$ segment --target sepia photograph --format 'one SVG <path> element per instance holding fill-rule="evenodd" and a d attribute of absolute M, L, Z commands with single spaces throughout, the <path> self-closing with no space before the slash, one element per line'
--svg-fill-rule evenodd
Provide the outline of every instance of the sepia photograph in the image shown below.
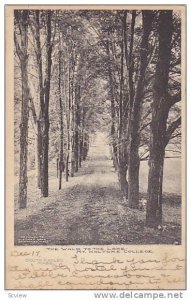
<path fill-rule="evenodd" d="M 145 289 L 186 289 L 186 283 L 186 151 L 186 10 L 184 5 L 128 5 L 124 6 L 80 5 L 67 6 L 61 5 L 7 5 L 5 9 L 6 65 L 6 277 L 5 288 L 18 290 L 59 289 L 83 290 L 114 289 L 140 290 Z"/>
<path fill-rule="evenodd" d="M 15 208 L 14 241 L 15 245 L 67 245 L 138 244 L 181 244 L 181 101 L 185 101 L 181 96 L 181 13 L 177 10 L 55 10 L 20 10 L 14 9 L 14 174 Z"/>

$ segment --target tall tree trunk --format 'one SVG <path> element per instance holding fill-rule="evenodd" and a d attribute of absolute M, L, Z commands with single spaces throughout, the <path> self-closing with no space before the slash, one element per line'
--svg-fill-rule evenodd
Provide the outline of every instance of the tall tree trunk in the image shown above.
<path fill-rule="evenodd" d="M 46 116 L 43 121 L 42 126 L 42 150 L 41 165 L 41 193 L 43 197 L 48 197 L 48 191 L 49 193 L 48 184 L 48 158 L 49 140 L 49 118 Z"/>
<path fill-rule="evenodd" d="M 172 19 L 172 11 L 161 11 L 159 17 L 159 47 L 158 60 L 156 68 L 153 97 L 151 129 L 150 145 L 149 166 L 148 189 L 148 198 L 146 216 L 146 225 L 150 227 L 154 227 L 162 222 L 162 190 L 163 170 L 165 149 L 166 133 L 166 128 L 168 115 L 170 107 L 168 100 L 168 86 L 169 72 L 171 49 L 172 30 L 173 26 Z"/>
<path fill-rule="evenodd" d="M 68 182 L 69 174 L 69 157 L 68 152 L 66 156 L 65 169 L 65 176 L 66 182 Z"/>
<path fill-rule="evenodd" d="M 28 59 L 26 58 L 21 62 L 22 90 L 22 107 L 21 114 L 20 135 L 20 166 L 19 187 L 19 208 L 26 208 L 27 204 L 27 185 L 28 181 L 27 172 L 28 150 L 28 131 L 29 109 L 29 97 L 28 78 L 28 74 L 27 70 L 28 66 Z"/>
<path fill-rule="evenodd" d="M 26 208 L 27 204 L 27 187 L 28 181 L 27 172 L 28 150 L 28 131 L 29 109 L 29 99 L 30 97 L 28 79 L 28 11 L 15 11 L 15 16 L 16 24 L 19 25 L 20 31 L 20 43 L 18 39 L 16 32 L 14 33 L 15 45 L 18 56 L 20 61 L 21 67 L 22 91 L 22 103 L 21 112 L 20 135 L 20 163 L 19 184 L 19 208 L 22 209 Z"/>
<path fill-rule="evenodd" d="M 71 103 L 71 108 L 70 112 L 71 112 L 70 138 L 71 138 L 70 145 L 70 176 L 72 177 L 74 176 L 75 168 L 75 108 L 76 110 L 75 101 L 75 93 L 74 89 L 75 73 L 75 63 L 76 65 L 75 56 L 75 48 L 76 47 L 72 46 L 71 63 Z"/>
<path fill-rule="evenodd" d="M 139 78 L 135 94 L 133 98 L 129 123 L 129 139 L 128 168 L 128 182 L 129 186 L 128 193 L 128 204 L 130 208 L 138 208 L 139 200 L 139 169 L 140 163 L 139 154 L 140 134 L 139 136 L 141 113 L 144 94 L 144 90 L 145 74 L 148 63 L 149 41 L 149 36 L 152 29 L 153 13 L 152 11 L 143 11 L 142 13 L 143 29 L 143 33 L 141 45 L 140 49 L 140 65 Z"/>
<path fill-rule="evenodd" d="M 79 149 L 80 147 L 79 152 L 79 167 L 81 167 L 84 154 L 83 152 L 84 138 L 84 131 L 85 115 L 85 107 L 84 109 L 83 105 L 81 105 L 81 111 L 80 126 L 80 134 Z"/>
<path fill-rule="evenodd" d="M 121 60 L 120 81 L 120 86 L 119 107 L 119 117 L 118 124 L 119 122 L 118 135 L 118 173 L 119 185 L 124 197 L 127 198 L 128 194 L 128 183 L 126 178 L 127 174 L 127 168 L 128 162 L 127 151 L 126 126 L 126 122 L 125 118 L 124 118 L 126 114 L 125 110 L 127 109 L 126 102 L 126 100 L 124 103 L 124 97 L 123 93 L 124 85 L 124 29 L 122 25 L 122 31 L 121 52 Z"/>
<path fill-rule="evenodd" d="M 71 64 L 69 59 L 68 74 L 68 100 L 66 106 L 67 107 L 66 112 L 67 131 L 67 146 L 66 161 L 65 166 L 66 164 L 66 171 L 65 175 L 66 181 L 67 183 L 69 179 L 69 163 L 71 147 Z"/>
<path fill-rule="evenodd" d="M 79 147 L 79 165 L 80 169 L 82 165 L 82 156 L 83 146 L 83 142 L 82 135 L 80 136 Z"/>
<path fill-rule="evenodd" d="M 69 100 L 67 114 L 66 119 L 67 117 L 67 147 L 66 154 L 65 169 L 66 167 L 65 172 L 65 178 L 67 183 L 69 179 L 69 161 L 70 145 L 70 86 L 69 88 Z M 69 82 L 70 80 L 70 75 L 69 77 Z"/>
<path fill-rule="evenodd" d="M 74 177 L 75 165 L 75 152 L 74 147 L 75 143 L 74 139 L 74 135 L 72 135 L 71 138 L 71 145 L 70 160 L 70 176 L 73 177 Z"/>
<path fill-rule="evenodd" d="M 61 57 L 62 53 L 60 49 L 59 54 L 59 69 L 58 82 L 59 100 L 59 108 L 60 126 L 60 147 L 59 164 L 59 189 L 63 188 L 62 187 L 62 175 L 64 163 L 63 155 L 64 149 L 64 132 L 63 115 L 63 107 L 62 98 L 61 85 L 62 67 L 62 61 Z"/>
<path fill-rule="evenodd" d="M 131 208 L 138 208 L 139 200 L 139 171 L 140 163 L 138 151 L 137 152 L 138 148 L 136 145 L 134 150 L 133 147 L 131 147 L 129 152 L 128 169 L 128 206 Z"/>
<path fill-rule="evenodd" d="M 37 162 L 36 160 L 37 172 L 37 187 L 41 189 L 42 168 L 42 119 L 42 115 L 44 108 L 44 90 L 43 77 L 42 56 L 41 49 L 40 28 L 40 11 L 36 9 L 35 14 L 35 33 L 33 30 L 34 39 L 35 37 L 36 47 L 36 56 L 38 72 L 39 86 L 39 99 L 40 101 L 39 106 L 39 110 L 37 124 L 37 146 L 36 150 L 37 152 L 36 156 Z"/>
<path fill-rule="evenodd" d="M 79 103 L 80 99 L 80 86 L 77 85 L 76 89 L 75 98 L 75 130 L 75 172 L 78 172 L 79 160 L 79 136 L 80 118 L 80 107 Z"/>
<path fill-rule="evenodd" d="M 134 68 L 134 60 L 133 56 L 134 40 L 135 23 L 136 17 L 136 10 L 134 10 L 132 11 L 131 28 L 131 33 L 129 49 L 129 60 L 127 57 L 127 42 L 125 37 L 126 44 L 125 42 L 125 50 L 127 69 L 129 77 L 128 84 L 129 82 L 129 107 L 130 105 L 129 113 L 131 113 L 132 105 L 133 107 L 134 95 L 135 91 L 134 90 L 134 82 L 133 78 Z M 124 17 L 125 21 L 124 32 L 126 28 L 126 15 Z M 123 33 L 125 34 L 124 36 L 126 37 L 126 32 Z"/>
<path fill-rule="evenodd" d="M 42 136 L 42 158 L 41 162 L 42 162 L 41 183 L 41 193 L 43 197 L 48 197 L 48 162 L 49 140 L 49 107 L 50 89 L 51 73 L 52 57 L 51 59 L 52 53 L 51 32 L 51 16 L 52 12 L 51 11 L 47 11 L 46 20 L 47 29 L 46 42 L 46 68 L 45 73 L 44 94 L 44 107 L 42 115 L 42 126 L 41 130 Z"/>
<path fill-rule="evenodd" d="M 78 172 L 79 158 L 79 143 L 78 136 L 78 132 L 76 129 L 75 138 L 75 172 Z"/>
<path fill-rule="evenodd" d="M 127 198 L 128 194 L 128 184 L 126 176 L 127 174 L 127 168 L 126 164 L 125 166 L 119 164 L 118 171 L 118 177 L 120 189 L 122 192 L 124 197 Z"/>
<path fill-rule="evenodd" d="M 110 55 L 109 40 L 107 42 L 106 48 L 108 59 L 108 68 L 109 86 L 109 93 L 111 105 L 111 136 L 112 154 L 113 164 L 115 168 L 116 172 L 118 167 L 117 150 L 117 145 L 116 141 L 117 135 L 116 137 L 115 120 L 116 116 L 115 107 L 115 102 L 114 87 L 112 71 L 112 63 Z M 108 36 L 108 40 L 110 37 L 111 36 Z"/>
<path fill-rule="evenodd" d="M 158 148 L 151 152 L 153 153 L 150 152 L 149 166 L 148 187 L 148 197 L 149 195 L 147 206 L 146 222 L 147 226 L 152 227 L 154 227 L 162 223 L 162 191 L 163 173 L 164 157 L 164 153 L 162 153 L 162 149 Z"/>
<path fill-rule="evenodd" d="M 80 138 L 79 145 L 79 167 L 83 166 L 82 165 L 83 155 L 83 129 L 82 125 L 83 127 L 83 122 L 81 122 Z"/>
<path fill-rule="evenodd" d="M 42 162 L 41 164 L 42 152 L 42 145 L 41 128 L 40 119 L 38 119 L 37 124 L 37 134 L 36 141 L 37 139 L 36 144 L 37 144 L 36 147 L 37 147 L 36 150 L 37 154 L 36 152 L 36 159 L 37 175 L 37 186 L 40 190 L 41 186 L 41 166 Z"/>
<path fill-rule="evenodd" d="M 65 177 L 67 183 L 69 179 L 69 161 L 70 145 L 70 112 L 68 109 L 67 116 L 67 146 L 66 153 L 65 168 Z"/>
<path fill-rule="evenodd" d="M 89 146 L 89 135 L 85 132 L 83 135 L 83 160 L 86 160 L 88 154 Z"/>

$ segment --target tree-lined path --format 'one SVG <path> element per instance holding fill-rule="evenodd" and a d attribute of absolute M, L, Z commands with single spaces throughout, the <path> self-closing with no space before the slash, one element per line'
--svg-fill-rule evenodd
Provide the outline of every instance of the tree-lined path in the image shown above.
<path fill-rule="evenodd" d="M 15 185 L 15 244 L 24 244 L 121 244 L 180 243 L 181 205 L 181 161 L 182 154 L 181 103 L 183 97 L 181 54 L 182 24 L 182 10 L 121 9 L 76 10 L 54 9 L 33 9 L 25 10 L 19 9 L 14 11 L 14 159 Z"/>
<path fill-rule="evenodd" d="M 174 199 L 173 208 L 167 198 L 164 203 L 165 209 L 164 217 L 166 226 L 164 231 L 149 229 L 143 229 L 145 216 L 145 211 L 144 207 L 139 210 L 132 210 L 128 208 L 127 203 L 123 198 L 119 189 L 117 180 L 117 176 L 112 165 L 107 138 L 104 134 L 98 133 L 92 143 L 87 160 L 76 176 L 70 182 L 66 183 L 63 189 L 55 192 L 57 182 L 54 179 L 50 180 L 50 198 L 40 198 L 30 205 L 30 198 L 34 197 L 34 189 L 31 196 L 29 193 L 29 200 L 28 217 L 25 211 L 16 210 L 15 239 L 16 244 L 24 243 L 24 239 L 26 244 L 35 243 L 41 244 L 64 245 L 77 244 L 81 245 L 114 244 L 174 243 L 180 242 L 180 196 Z M 41 202 L 41 208 L 36 204 Z M 176 219 L 176 222 L 171 222 L 172 219 Z M 146 195 L 142 194 L 143 198 Z"/>

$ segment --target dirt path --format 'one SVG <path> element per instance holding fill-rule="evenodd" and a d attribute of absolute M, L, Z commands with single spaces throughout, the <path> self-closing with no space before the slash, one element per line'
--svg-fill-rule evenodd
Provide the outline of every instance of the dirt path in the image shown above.
<path fill-rule="evenodd" d="M 31 201 L 26 210 L 18 211 L 16 208 L 15 215 L 15 244 L 26 244 L 75 245 L 128 244 L 172 243 L 176 241 L 180 242 L 180 208 L 178 204 L 173 205 L 173 211 L 171 215 L 175 221 L 174 223 L 169 216 L 168 203 L 166 204 L 166 223 L 167 229 L 163 232 L 156 230 L 144 228 L 145 211 L 130 210 L 120 194 L 117 183 L 117 178 L 110 159 L 109 150 L 106 144 L 105 137 L 102 135 L 97 138 L 92 146 L 87 160 L 74 178 L 70 178 L 70 183 L 64 183 L 64 188 L 60 191 L 57 190 L 57 179 L 50 180 L 50 197 L 45 199 L 42 198 L 36 199 L 33 192 L 28 196 Z"/>

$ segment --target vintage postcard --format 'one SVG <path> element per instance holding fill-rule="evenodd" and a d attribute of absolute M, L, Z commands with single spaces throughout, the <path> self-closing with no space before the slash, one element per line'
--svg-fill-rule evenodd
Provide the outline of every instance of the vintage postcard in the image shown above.
<path fill-rule="evenodd" d="M 186 289 L 186 219 L 185 152 L 186 54 L 186 5 L 86 6 L 61 6 L 5 5 L 6 97 L 6 245 L 5 288 L 16 290 L 91 290 L 102 289 L 129 290 Z"/>

